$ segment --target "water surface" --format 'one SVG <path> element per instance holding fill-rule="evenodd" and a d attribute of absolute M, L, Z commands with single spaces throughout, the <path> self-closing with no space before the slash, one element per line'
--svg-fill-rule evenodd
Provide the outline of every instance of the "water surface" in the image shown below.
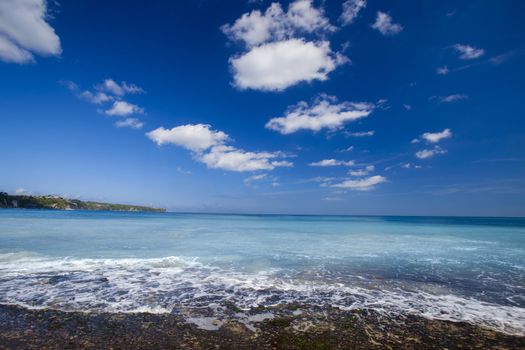
<path fill-rule="evenodd" d="M 525 219 L 505 218 L 359 217 L 317 216 L 219 215 L 159 213 L 76 212 L 0 209 L 0 303 L 9 303 L 32 307 L 51 307 L 63 310 L 126 312 L 170 312 L 182 308 L 194 308 L 220 305 L 228 300 L 243 308 L 298 302 L 313 305 L 332 305 L 347 309 L 368 307 L 387 312 L 411 312 L 431 318 L 467 321 L 518 334 L 525 333 Z"/>

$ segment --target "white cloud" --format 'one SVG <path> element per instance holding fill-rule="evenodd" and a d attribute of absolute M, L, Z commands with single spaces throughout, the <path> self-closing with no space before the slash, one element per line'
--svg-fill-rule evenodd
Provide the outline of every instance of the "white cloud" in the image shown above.
<path fill-rule="evenodd" d="M 230 138 L 225 132 L 212 130 L 210 125 L 202 124 L 188 124 L 168 129 L 160 127 L 146 134 L 153 142 L 159 145 L 167 144 L 171 143 L 185 148 L 195 152 L 206 150 L 213 146 L 221 145 Z"/>
<path fill-rule="evenodd" d="M 158 145 L 169 144 L 174 144 L 192 151 L 195 159 L 205 164 L 209 168 L 240 172 L 264 170 L 272 170 L 278 167 L 293 167 L 292 163 L 282 159 L 286 156 L 281 152 L 250 152 L 230 146 L 224 144 L 231 139 L 225 132 L 212 130 L 210 125 L 200 124 L 188 124 L 168 129 L 161 127 L 145 134 Z"/>
<path fill-rule="evenodd" d="M 309 166 L 323 167 L 342 166 L 351 166 L 355 165 L 355 161 L 345 161 L 333 159 L 326 159 L 316 162 L 310 163 Z"/>
<path fill-rule="evenodd" d="M 440 132 L 430 133 L 431 132 L 422 133 L 421 138 L 431 143 L 436 143 L 442 140 L 442 139 L 451 138 L 452 134 L 451 130 L 447 128 Z"/>
<path fill-rule="evenodd" d="M 420 169 L 421 167 L 420 165 L 416 165 L 408 162 L 406 163 L 404 163 L 400 164 L 401 167 L 405 169 L 409 169 L 412 168 L 416 169 Z"/>
<path fill-rule="evenodd" d="M 325 197 L 321 200 L 326 201 L 340 201 L 344 200 L 344 198 L 338 197 L 333 197 L 327 196 L 329 197 Z"/>
<path fill-rule="evenodd" d="M 459 56 L 460 59 L 467 60 L 479 58 L 485 54 L 485 50 L 483 49 L 472 47 L 474 46 L 460 44 L 456 44 L 452 47 L 458 52 Z"/>
<path fill-rule="evenodd" d="M 468 99 L 468 96 L 464 94 L 450 94 L 452 95 L 442 96 L 433 96 L 430 98 L 436 98 L 441 103 L 447 103 Z"/>
<path fill-rule="evenodd" d="M 264 44 L 253 48 L 240 56 L 229 59 L 234 75 L 234 85 L 241 89 L 249 89 L 273 91 L 280 91 L 301 82 L 309 82 L 315 80 L 328 80 L 328 74 L 349 60 L 341 54 L 332 52 L 328 41 L 308 42 L 302 39 L 290 39 L 288 40 Z"/>
<path fill-rule="evenodd" d="M 7 62 L 21 63 L 29 63 L 34 61 L 33 53 L 45 56 L 56 56 L 60 55 L 62 51 L 60 41 L 53 28 L 46 21 L 47 9 L 45 0 L 2 0 L 0 3 L 0 60 Z"/>
<path fill-rule="evenodd" d="M 100 104 L 114 100 L 115 99 L 111 96 L 110 96 L 103 92 L 96 92 L 94 93 L 90 91 L 87 90 L 78 95 L 82 98 L 92 103 L 96 104 Z"/>
<path fill-rule="evenodd" d="M 350 137 L 360 137 L 373 136 L 375 133 L 375 131 L 371 130 L 372 131 L 360 132 L 344 132 L 345 136 Z"/>
<path fill-rule="evenodd" d="M 386 177 L 380 176 L 381 175 L 376 175 L 371 177 L 355 180 L 346 180 L 340 183 L 330 185 L 331 187 L 349 189 L 363 191 L 371 190 L 377 185 L 386 181 Z"/>
<path fill-rule="evenodd" d="M 26 189 L 22 188 L 18 188 L 17 190 L 16 188 L 15 194 L 18 195 L 30 195 L 31 193 L 31 191 L 29 191 Z"/>
<path fill-rule="evenodd" d="M 289 39 L 299 34 L 308 33 L 315 33 L 320 34 L 336 30 L 329 22 L 328 18 L 324 16 L 323 8 L 314 8 L 311 0 L 296 0 L 289 5 L 287 12 L 284 12 L 280 4 L 276 2 L 271 4 L 264 13 L 258 10 L 243 14 L 240 18 L 235 21 L 233 25 L 227 24 L 221 27 L 222 31 L 233 41 L 242 41 L 248 48 L 272 41 Z"/>
<path fill-rule="evenodd" d="M 316 132 L 322 129 L 336 130 L 342 127 L 345 123 L 366 117 L 373 111 L 373 105 L 368 103 L 355 103 L 347 102 L 337 103 L 336 99 L 322 94 L 311 106 L 303 101 L 293 106 L 289 107 L 284 116 L 272 119 L 266 124 L 266 128 L 280 132 L 282 134 L 290 134 L 302 130 L 311 130 Z"/>
<path fill-rule="evenodd" d="M 449 72 L 449 70 L 447 66 L 442 66 L 444 67 L 439 67 L 436 69 L 436 73 L 439 75 L 447 75 Z"/>
<path fill-rule="evenodd" d="M 0 60 L 5 62 L 24 63 L 29 63 L 34 61 L 33 55 L 28 51 L 21 48 L 6 38 L 0 35 Z"/>
<path fill-rule="evenodd" d="M 197 159 L 209 167 L 207 168 L 220 169 L 239 172 L 265 170 L 272 170 L 277 167 L 290 167 L 294 165 L 290 162 L 276 159 L 283 155 L 279 152 L 250 152 L 224 145 L 212 147 L 209 152 L 197 155 Z"/>
<path fill-rule="evenodd" d="M 127 119 L 120 120 L 115 123 L 116 126 L 120 128 L 123 127 L 129 127 L 135 129 L 141 129 L 144 125 L 144 123 L 138 119 L 136 118 L 125 118 Z"/>
<path fill-rule="evenodd" d="M 412 105 L 407 104 L 403 104 L 403 107 L 408 111 L 412 110 Z"/>
<path fill-rule="evenodd" d="M 136 105 L 129 103 L 125 101 L 115 101 L 110 109 L 106 110 L 105 113 L 106 114 L 110 116 L 127 116 L 133 114 L 144 114 L 144 109 Z"/>
<path fill-rule="evenodd" d="M 436 155 L 441 154 L 445 154 L 447 151 L 443 149 L 438 146 L 437 146 L 432 149 L 424 149 L 420 151 L 416 152 L 416 157 L 420 159 L 425 159 L 430 158 Z"/>
<path fill-rule="evenodd" d="M 129 84 L 125 82 L 121 82 L 120 84 L 109 78 L 109 79 L 104 80 L 104 82 L 96 87 L 97 90 L 104 91 L 111 93 L 117 96 L 122 96 L 126 94 L 135 94 L 144 93 L 144 90 L 140 87 L 134 84 Z"/>
<path fill-rule="evenodd" d="M 251 176 L 245 179 L 244 180 L 245 183 L 248 184 L 252 182 L 261 180 L 267 177 L 268 174 L 264 173 L 265 174 L 260 174 Z"/>
<path fill-rule="evenodd" d="M 366 7 L 366 0 L 347 0 L 342 4 L 343 10 L 342 15 L 341 13 L 340 19 L 343 25 L 348 25 L 352 24 L 355 19 L 358 15 L 360 11 Z"/>
<path fill-rule="evenodd" d="M 365 176 L 374 171 L 375 170 L 375 166 L 373 165 L 369 165 L 365 167 L 365 168 L 353 171 L 349 171 L 348 174 L 352 176 Z"/>
<path fill-rule="evenodd" d="M 377 30 L 382 34 L 388 36 L 396 35 L 403 30 L 403 27 L 399 24 L 392 22 L 392 17 L 388 14 L 381 11 L 377 11 L 376 20 L 371 27 Z"/>

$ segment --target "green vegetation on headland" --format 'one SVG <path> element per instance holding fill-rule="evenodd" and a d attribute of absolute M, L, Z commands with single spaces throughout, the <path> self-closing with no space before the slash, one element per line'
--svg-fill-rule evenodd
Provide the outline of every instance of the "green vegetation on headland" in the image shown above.
<path fill-rule="evenodd" d="M 14 208 L 37 209 L 73 210 L 88 210 L 111 211 L 123 211 L 146 212 L 165 212 L 165 209 L 133 205 L 115 204 L 94 202 L 90 201 L 83 201 L 76 199 L 69 199 L 58 196 L 40 196 L 18 195 L 10 195 L 4 192 L 0 192 L 0 208 Z"/>

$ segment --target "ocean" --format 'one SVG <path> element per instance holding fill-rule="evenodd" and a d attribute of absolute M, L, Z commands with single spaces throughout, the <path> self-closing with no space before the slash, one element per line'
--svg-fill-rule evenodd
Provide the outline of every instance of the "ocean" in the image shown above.
<path fill-rule="evenodd" d="M 525 218 L 404 217 L 244 215 L 70 211 L 3 209 L 0 213 L 0 303 L 18 305 L 30 308 L 52 308 L 65 311 L 170 313 L 183 309 L 214 307 L 230 301 L 242 309 L 283 304 L 328 305 L 345 309 L 368 308 L 386 313 L 410 313 L 433 319 L 464 321 L 489 327 L 511 334 L 525 335 Z"/>

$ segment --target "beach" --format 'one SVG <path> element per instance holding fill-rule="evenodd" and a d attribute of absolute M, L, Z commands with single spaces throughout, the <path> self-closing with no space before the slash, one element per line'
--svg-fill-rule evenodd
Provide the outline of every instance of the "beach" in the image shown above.
<path fill-rule="evenodd" d="M 126 314 L 66 312 L 51 310 L 28 310 L 20 307 L 1 305 L 0 310 L 0 349 L 7 349 L 150 349 L 439 349 L 525 349 L 525 337 L 509 335 L 466 323 L 432 320 L 416 316 L 386 315 L 367 310 L 356 310 L 348 312 L 330 308 L 302 311 L 300 307 L 285 308 L 271 310 L 272 317 L 268 318 L 269 310 L 264 310 L 264 317 L 247 325 L 235 310 L 230 310 L 229 316 L 210 322 L 217 325 L 216 330 L 204 329 L 195 324 L 185 321 L 183 315 L 140 313 Z M 261 310 L 253 310 L 253 315 L 261 314 Z"/>

